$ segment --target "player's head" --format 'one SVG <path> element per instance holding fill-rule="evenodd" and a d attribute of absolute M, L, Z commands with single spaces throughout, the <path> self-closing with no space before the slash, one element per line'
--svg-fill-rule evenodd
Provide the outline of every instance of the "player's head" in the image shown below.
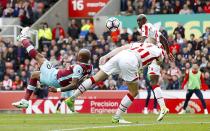
<path fill-rule="evenodd" d="M 192 66 L 192 68 L 193 72 L 197 73 L 199 70 L 199 65 L 196 63 L 195 62 Z"/>
<path fill-rule="evenodd" d="M 84 63 L 88 63 L 89 59 L 90 61 L 91 56 L 91 52 L 87 49 L 84 49 L 84 48 L 80 50 L 78 54 L 78 61 Z"/>
<path fill-rule="evenodd" d="M 141 14 L 137 16 L 137 22 L 139 27 L 141 28 L 143 24 L 144 25 L 147 21 L 146 15 L 142 14 Z"/>

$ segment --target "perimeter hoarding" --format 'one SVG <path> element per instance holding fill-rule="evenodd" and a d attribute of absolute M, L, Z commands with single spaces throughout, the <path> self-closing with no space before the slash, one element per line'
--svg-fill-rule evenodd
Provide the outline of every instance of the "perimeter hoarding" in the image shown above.
<path fill-rule="evenodd" d="M 105 113 L 114 113 L 118 107 L 122 98 L 129 92 L 125 91 L 111 91 L 105 90 L 107 91 L 88 91 L 84 93 L 80 98 L 75 101 L 75 108 L 78 112 L 83 113 L 94 113 L 98 114 Z M 45 114 L 54 113 L 56 112 L 56 108 L 59 101 L 60 93 L 50 93 L 50 95 L 48 99 L 33 99 L 30 101 L 29 108 L 26 108 L 28 109 L 23 111 L 28 114 Z M 163 90 L 163 94 L 165 98 L 167 107 L 170 109 L 170 113 L 175 113 L 179 112 L 182 108 L 184 101 L 186 93 L 186 91 L 182 90 Z M 20 100 L 24 95 L 24 91 L 20 91 L 16 92 L 12 91 L 4 91 L 0 92 L 0 99 L 1 103 L 0 106 L 0 110 L 17 110 L 19 109 L 13 107 L 10 103 Z M 142 113 L 143 109 L 144 109 L 145 101 L 147 96 L 147 92 L 144 90 L 140 90 L 139 93 L 138 97 L 134 100 L 134 102 L 130 108 L 128 109 L 127 113 Z M 191 101 L 189 102 L 188 106 L 187 111 L 193 113 L 203 113 L 203 109 L 201 105 L 201 103 L 198 99 L 194 94 Z M 208 110 L 210 111 L 210 90 L 206 91 L 202 91 L 204 97 L 206 101 Z M 61 108 L 61 113 L 65 114 L 66 113 L 71 113 L 68 109 L 64 103 L 62 103 Z M 153 99 L 152 99 L 149 105 L 149 110 L 153 111 L 152 110 L 153 104 Z"/>
<path fill-rule="evenodd" d="M 114 114 L 116 111 L 119 105 L 120 105 L 121 99 L 79 99 L 75 101 L 75 110 L 80 113 L 103 114 Z M 24 109 L 24 113 L 29 114 L 43 114 L 56 113 L 56 109 L 58 102 L 59 104 L 59 99 L 54 99 L 44 100 L 38 99 L 34 99 L 30 101 L 29 107 L 25 111 Z M 173 99 L 165 99 L 166 103 L 166 105 L 169 109 L 171 114 L 172 113 L 178 113 L 182 108 L 184 103 L 184 99 L 175 99 L 171 98 Z M 145 99 L 135 99 L 132 105 L 128 108 L 127 113 L 142 113 L 144 108 L 145 103 Z M 192 113 L 203 113 L 203 109 L 201 103 L 198 99 L 193 99 L 191 100 L 190 100 L 187 108 L 187 112 Z M 60 108 L 60 113 L 62 114 L 71 113 L 71 112 L 66 106 L 63 101 Z M 151 111 L 153 110 L 153 98 L 148 106 L 148 110 Z M 206 99 L 205 101 L 206 101 L 208 111 L 210 111 L 210 99 Z"/>

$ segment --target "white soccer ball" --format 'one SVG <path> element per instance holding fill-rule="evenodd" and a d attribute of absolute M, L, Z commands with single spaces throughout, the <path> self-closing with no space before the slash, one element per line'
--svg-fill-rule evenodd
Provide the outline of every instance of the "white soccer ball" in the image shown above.
<path fill-rule="evenodd" d="M 120 25 L 120 21 L 116 18 L 114 17 L 110 17 L 112 18 L 107 19 L 106 23 L 106 27 L 111 31 L 112 31 L 112 32 L 117 30 L 118 29 Z"/>

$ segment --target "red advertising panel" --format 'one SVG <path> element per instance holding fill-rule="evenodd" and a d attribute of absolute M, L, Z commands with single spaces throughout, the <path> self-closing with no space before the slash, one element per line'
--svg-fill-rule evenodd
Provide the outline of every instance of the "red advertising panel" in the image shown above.
<path fill-rule="evenodd" d="M 109 0 L 69 0 L 69 17 L 91 17 L 93 16 L 105 6 Z"/>
<path fill-rule="evenodd" d="M 103 91 L 99 90 L 101 91 L 88 91 L 86 92 L 75 101 L 75 110 L 81 113 L 114 113 L 118 107 L 122 98 L 127 94 L 127 91 L 111 91 L 109 90 Z M 44 99 L 34 99 L 30 100 L 29 104 L 29 108 L 27 108 L 24 112 L 28 114 L 43 114 L 54 113 L 56 112 L 56 108 L 60 97 L 60 93 L 50 93 L 48 99 L 42 100 Z M 176 113 L 180 111 L 181 110 L 185 100 L 186 92 L 185 90 L 163 90 L 163 95 L 165 98 L 165 102 L 167 106 L 170 110 L 170 113 Z M 0 94 L 0 99 L 1 103 L 0 106 L 0 110 L 21 110 L 12 106 L 11 103 L 19 100 L 23 98 L 25 92 L 23 91 L 1 91 Z M 145 104 L 145 100 L 147 96 L 147 92 L 144 90 L 139 90 L 139 94 L 136 98 L 131 106 L 128 110 L 127 113 L 142 113 Z M 203 108 L 202 108 L 200 100 L 195 96 L 197 95 L 193 95 L 191 100 L 189 102 L 187 109 L 188 112 L 195 113 L 203 113 Z M 210 112 L 210 91 L 202 91 L 204 97 L 207 105 L 207 108 Z M 61 113 L 65 114 L 66 113 L 70 113 L 64 102 L 61 105 Z M 153 97 L 148 107 L 152 112 L 153 102 Z"/>
<path fill-rule="evenodd" d="M 103 114 L 111 114 L 115 113 L 121 101 L 121 99 L 79 99 L 75 101 L 75 110 L 80 113 Z M 23 113 L 30 114 L 45 114 L 54 113 L 56 112 L 56 108 L 59 100 L 58 99 L 46 100 L 36 99 L 32 99 L 34 100 L 30 101 L 30 105 L 28 109 L 23 111 L 25 112 Z M 170 113 L 178 113 L 182 108 L 184 103 L 184 99 L 166 99 L 166 104 L 170 111 Z M 135 99 L 132 105 L 128 108 L 127 113 L 142 113 L 144 108 L 145 103 L 145 99 Z M 203 109 L 201 103 L 198 99 L 192 99 L 194 100 L 190 100 L 187 109 L 188 112 L 193 113 L 203 113 Z M 61 105 L 60 111 L 62 114 L 69 113 L 71 113 L 63 102 Z M 210 110 L 210 99 L 206 99 L 207 109 Z M 148 108 L 151 112 L 153 109 L 153 104 L 152 106 L 153 101 L 154 100 L 152 100 Z"/>

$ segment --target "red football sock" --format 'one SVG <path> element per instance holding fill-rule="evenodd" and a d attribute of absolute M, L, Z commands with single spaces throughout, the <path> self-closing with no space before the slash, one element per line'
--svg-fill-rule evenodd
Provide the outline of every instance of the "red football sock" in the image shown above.
<path fill-rule="evenodd" d="M 29 100 L 35 88 L 36 88 L 38 79 L 30 79 L 30 81 L 28 87 L 27 86 L 26 92 L 24 98 L 25 100 Z"/>
<path fill-rule="evenodd" d="M 24 98 L 25 100 L 29 100 L 33 92 L 33 90 L 26 89 L 26 92 Z"/>

